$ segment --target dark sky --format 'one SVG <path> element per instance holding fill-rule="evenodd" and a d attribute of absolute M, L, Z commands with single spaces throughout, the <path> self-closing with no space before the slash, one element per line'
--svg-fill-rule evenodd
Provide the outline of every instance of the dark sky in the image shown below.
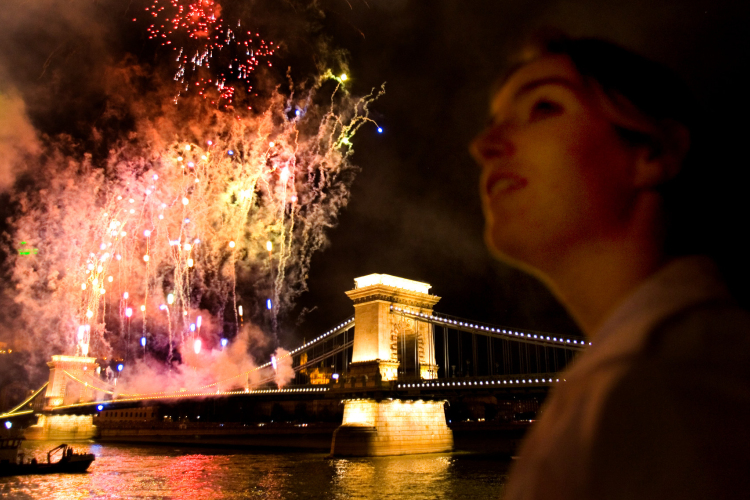
<path fill-rule="evenodd" d="M 601 36 L 669 65 L 686 78 L 702 102 L 721 119 L 743 127 L 738 139 L 747 131 L 747 122 L 736 117 L 747 116 L 746 77 L 748 62 L 748 3 L 736 1 L 498 1 L 341 1 L 326 2 L 327 21 L 337 43 L 351 51 L 351 71 L 357 85 L 367 86 L 387 80 L 387 93 L 377 105 L 386 134 L 379 136 L 365 132 L 358 137 L 354 159 L 363 169 L 354 185 L 350 205 L 331 234 L 331 247 L 314 258 L 310 278 L 310 291 L 300 303 L 313 308 L 306 325 L 324 328 L 329 322 L 353 313 L 344 291 L 352 287 L 352 278 L 370 273 L 386 273 L 429 282 L 433 292 L 443 298 L 436 308 L 440 312 L 507 325 L 560 332 L 576 330 L 563 311 L 536 281 L 491 260 L 482 242 L 482 219 L 477 192 L 478 171 L 467 152 L 468 143 L 484 124 L 489 87 L 518 42 L 540 27 L 556 27 L 577 36 Z M 746 213 L 732 215 L 746 222 Z"/>
<path fill-rule="evenodd" d="M 313 257 L 308 292 L 301 297 L 296 311 L 283 323 L 282 343 L 291 344 L 320 333 L 354 313 L 345 291 L 353 287 L 353 278 L 372 273 L 385 273 L 428 282 L 442 299 L 437 311 L 502 325 L 558 332 L 578 331 L 566 314 L 538 282 L 490 259 L 482 241 L 482 218 L 478 196 L 478 171 L 466 148 L 487 117 L 488 88 L 520 41 L 541 26 L 555 27 L 573 35 L 605 37 L 670 66 L 684 76 L 724 133 L 724 147 L 733 153 L 717 156 L 717 176 L 736 175 L 748 166 L 741 154 L 747 142 L 747 100 L 748 2 L 721 0 L 617 0 L 320 0 L 316 38 L 327 37 L 331 46 L 347 50 L 353 93 L 362 94 L 386 81 L 386 94 L 372 107 L 384 133 L 366 127 L 356 135 L 353 161 L 362 168 L 353 186 L 350 204 L 341 214 L 339 225 L 329 232 L 330 246 Z M 0 14 L 5 33 L 0 35 L 0 79 L 20 87 L 31 107 L 52 107 L 57 95 L 41 96 L 33 92 L 48 61 L 68 57 L 96 66 L 95 58 L 103 54 L 148 51 L 123 35 L 131 11 L 143 1 L 45 0 L 49 8 L 35 10 L 33 1 L 20 2 L 18 10 Z M 235 7 L 288 45 L 289 52 L 279 54 L 281 64 L 305 64 L 295 60 L 294 50 L 307 44 L 309 14 L 283 0 L 226 1 L 228 14 Z M 726 218 L 726 233 L 743 233 L 747 212 L 740 202 Z M 75 39 L 79 30 L 88 34 L 89 44 L 70 52 L 59 39 Z M 744 185 L 727 180 L 728 187 L 744 193 Z M 75 82 L 83 92 L 93 76 Z M 30 16 L 40 16 L 39 24 L 29 21 Z M 306 311 L 299 325 L 294 325 L 301 312 Z"/>

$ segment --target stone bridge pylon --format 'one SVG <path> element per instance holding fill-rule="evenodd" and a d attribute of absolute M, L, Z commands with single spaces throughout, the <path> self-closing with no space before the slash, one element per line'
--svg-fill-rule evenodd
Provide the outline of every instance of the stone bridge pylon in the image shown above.
<path fill-rule="evenodd" d="M 432 327 L 429 323 L 411 320 L 391 310 L 393 306 L 410 313 L 430 314 L 440 297 L 429 294 L 430 284 L 383 274 L 373 274 L 355 279 L 355 288 L 345 293 L 353 300 L 355 309 L 355 326 L 352 359 L 344 386 L 384 389 L 401 376 L 429 379 L 438 378 Z M 383 396 L 344 400 L 343 424 L 334 432 L 331 453 L 335 456 L 369 456 L 443 452 L 452 450 L 453 445 L 452 431 L 447 427 L 443 401 L 408 398 L 404 400 Z"/>
<path fill-rule="evenodd" d="M 355 288 L 345 293 L 354 302 L 355 314 L 355 332 L 352 359 L 349 369 L 349 376 L 373 378 L 377 381 L 390 381 L 399 379 L 399 375 L 429 379 L 437 378 L 437 368 L 432 327 L 429 323 L 411 320 L 391 311 L 392 306 L 414 313 L 430 314 L 440 297 L 429 294 L 430 284 L 383 274 L 372 274 L 355 279 Z"/>

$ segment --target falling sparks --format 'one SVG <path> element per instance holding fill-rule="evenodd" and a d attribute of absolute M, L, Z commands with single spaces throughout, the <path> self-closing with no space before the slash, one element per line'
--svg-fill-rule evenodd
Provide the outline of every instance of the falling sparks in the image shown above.
<path fill-rule="evenodd" d="M 273 41 L 267 40 L 259 33 L 245 29 L 239 21 L 231 25 L 221 17 L 221 4 L 212 0 L 153 0 L 143 13 L 152 21 L 147 30 L 148 38 L 163 46 L 172 47 L 176 55 L 173 60 L 177 63 L 174 79 L 180 86 L 179 96 L 194 92 L 206 99 L 210 98 L 226 107 L 234 100 L 238 85 L 249 94 L 254 90 L 249 78 L 261 64 L 272 66 L 271 58 L 278 47 Z"/>
<path fill-rule="evenodd" d="M 17 257 L 14 274 L 20 294 L 25 294 L 27 304 L 36 303 L 35 282 L 49 283 L 44 305 L 27 309 L 33 318 L 40 309 L 59 317 L 51 325 L 91 325 L 92 346 L 103 352 L 124 342 L 125 323 L 164 340 L 153 345 L 169 345 L 169 356 L 187 341 L 198 314 L 215 316 L 210 324 L 234 323 L 232 335 L 239 331 L 243 311 L 236 306 L 239 280 L 251 277 L 258 294 L 256 312 L 274 320 L 302 289 L 312 253 L 325 241 L 324 230 L 334 223 L 340 208 L 346 203 L 353 170 L 348 158 L 352 152 L 350 139 L 369 119 L 368 106 L 382 91 L 360 100 L 349 98 L 341 86 L 335 86 L 338 98 L 320 109 L 313 106 L 311 95 L 294 97 L 305 100 L 306 115 L 288 117 L 286 109 L 303 106 L 278 93 L 267 105 L 268 112 L 236 121 L 231 114 L 216 110 L 193 124 L 206 135 L 190 141 L 173 141 L 156 150 L 148 144 L 140 146 L 135 157 L 130 147 L 112 152 L 108 171 L 72 165 L 69 171 L 50 163 L 50 185 L 40 194 L 24 193 L 26 210 L 13 223 L 17 234 L 40 250 L 33 260 Z M 141 303 L 141 317 L 132 318 L 132 302 Z M 314 92 L 332 77 L 320 78 Z M 55 231 L 40 228 L 60 227 Z"/>
<path fill-rule="evenodd" d="M 310 76 L 295 86 L 290 73 L 281 87 L 273 71 L 263 71 L 267 90 L 258 97 L 252 83 L 261 66 L 270 66 L 278 44 L 237 22 L 225 22 L 220 5 L 213 0 L 149 0 L 149 6 L 134 17 L 156 45 L 157 54 L 169 53 L 178 90 L 172 93 L 169 85 L 142 96 L 128 83 L 122 85 L 142 114 L 133 117 L 133 129 L 116 135 L 98 155 L 87 152 L 84 138 L 77 157 L 54 138 L 47 138 L 45 153 L 29 163 L 38 173 L 38 189 L 14 193 L 12 201 L 19 210 L 8 223 L 15 241 L 27 246 L 6 261 L 18 297 L 20 330 L 29 331 L 29 342 L 49 346 L 54 353 L 155 357 L 170 366 L 207 358 L 219 344 L 230 353 L 253 328 L 274 337 L 278 319 L 305 288 L 312 254 L 326 244 L 326 231 L 335 224 L 339 211 L 348 202 L 349 188 L 357 170 L 350 162 L 355 135 L 363 124 L 378 125 L 369 117 L 369 105 L 383 93 L 382 88 L 359 100 L 350 96 L 345 65 Z"/>

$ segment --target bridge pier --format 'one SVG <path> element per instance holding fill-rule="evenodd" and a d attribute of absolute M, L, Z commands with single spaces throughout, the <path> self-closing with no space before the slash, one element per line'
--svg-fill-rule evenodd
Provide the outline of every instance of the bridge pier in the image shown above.
<path fill-rule="evenodd" d="M 24 434 L 25 439 L 30 440 L 76 440 L 91 439 L 97 436 L 97 427 L 93 421 L 93 415 L 43 415 L 39 415 L 37 423 L 25 429 Z"/>
<path fill-rule="evenodd" d="M 402 401 L 398 399 L 379 401 L 371 399 L 346 400 L 342 425 L 334 432 L 331 450 L 333 456 L 385 456 L 452 451 L 453 446 L 453 435 L 446 423 L 443 401 Z"/>
<path fill-rule="evenodd" d="M 431 324 L 413 320 L 392 312 L 392 307 L 396 306 L 411 313 L 431 315 L 434 306 L 441 298 L 429 294 L 430 284 L 380 274 L 374 274 L 355 279 L 355 289 L 347 292 L 355 306 L 355 329 L 352 358 L 344 385 L 378 388 L 383 384 L 403 378 L 437 379 L 437 368 Z M 451 451 L 453 445 L 452 431 L 447 427 L 443 401 L 417 401 L 393 399 L 380 400 L 370 399 L 352 399 L 344 401 L 344 413 L 342 425 L 334 432 L 331 454 L 335 456 L 378 456 Z"/>
<path fill-rule="evenodd" d="M 49 411 L 64 405 L 96 400 L 98 393 L 94 386 L 104 383 L 95 377 L 97 365 L 96 358 L 81 356 L 53 355 L 51 361 L 47 363 L 50 370 L 49 382 L 44 395 L 44 410 Z M 25 438 L 31 440 L 59 439 L 64 440 L 93 438 L 98 433 L 91 414 L 78 415 L 47 415 L 43 414 L 38 417 L 37 423 L 25 429 Z"/>

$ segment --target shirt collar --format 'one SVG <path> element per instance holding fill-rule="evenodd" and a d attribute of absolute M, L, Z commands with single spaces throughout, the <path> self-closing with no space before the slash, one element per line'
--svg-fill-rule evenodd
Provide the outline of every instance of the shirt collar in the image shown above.
<path fill-rule="evenodd" d="M 731 296 L 723 282 L 717 267 L 712 260 L 704 256 L 691 256 L 676 259 L 667 264 L 634 290 L 629 296 L 618 305 L 598 330 L 593 340 L 594 347 L 610 349 L 617 347 L 616 351 L 635 349 L 640 346 L 654 326 L 683 309 L 702 303 L 721 300 L 732 301 Z"/>

